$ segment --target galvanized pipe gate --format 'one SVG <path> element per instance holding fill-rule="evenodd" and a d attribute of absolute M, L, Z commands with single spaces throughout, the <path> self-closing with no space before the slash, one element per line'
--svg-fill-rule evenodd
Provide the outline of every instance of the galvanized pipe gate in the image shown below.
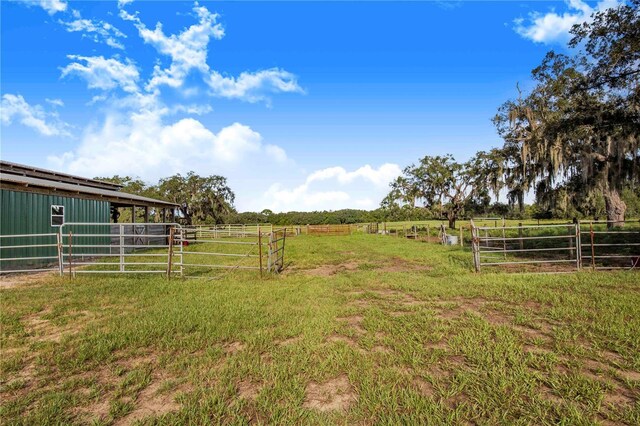
<path fill-rule="evenodd" d="M 284 268 L 284 250 L 286 239 L 286 229 L 273 229 L 271 225 L 266 226 L 267 233 L 260 227 L 228 227 L 184 226 L 174 223 L 129 223 L 116 224 L 94 223 L 66 223 L 60 227 L 58 233 L 13 235 L 0 236 L 0 245 L 3 255 L 0 259 L 0 273 L 56 271 L 61 275 L 92 274 L 163 274 L 167 276 L 208 278 L 212 270 L 255 270 L 261 273 L 278 273 Z"/>

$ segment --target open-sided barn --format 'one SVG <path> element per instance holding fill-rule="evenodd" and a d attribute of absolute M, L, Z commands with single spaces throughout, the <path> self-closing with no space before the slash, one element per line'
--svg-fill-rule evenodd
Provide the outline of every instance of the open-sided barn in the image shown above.
<path fill-rule="evenodd" d="M 143 222 L 149 222 L 149 214 L 152 210 L 156 212 L 156 217 L 160 222 L 173 221 L 176 204 L 165 201 L 122 192 L 121 185 L 4 161 L 0 161 L 0 233 L 3 247 L 21 245 L 27 246 L 40 245 L 44 247 L 31 247 L 4 249 L 0 250 L 2 260 L 18 258 L 22 258 L 30 264 L 47 263 L 47 258 L 55 257 L 57 249 L 54 242 L 46 240 L 47 236 L 57 232 L 64 223 L 94 223 L 107 225 L 118 220 L 112 212 L 124 209 L 131 209 L 132 223 L 136 220 L 136 212 L 141 209 L 145 212 Z M 10 238 L 6 236 L 20 235 L 28 237 Z M 8 263 L 4 261 L 1 269 L 7 269 Z"/>

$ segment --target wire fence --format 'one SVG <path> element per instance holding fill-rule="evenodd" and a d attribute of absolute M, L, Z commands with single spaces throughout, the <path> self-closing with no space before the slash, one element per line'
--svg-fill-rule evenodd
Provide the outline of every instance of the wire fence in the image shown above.
<path fill-rule="evenodd" d="M 214 271 L 250 270 L 259 272 L 261 276 L 265 273 L 278 273 L 284 268 L 284 248 L 288 232 L 287 228 L 273 229 L 270 225 L 264 230 L 260 225 L 253 228 L 241 227 L 221 229 L 217 227 L 183 226 L 176 224 L 138 223 L 133 224 L 65 223 L 57 233 L 41 234 L 6 235 L 0 238 L 0 274 L 28 272 L 57 271 L 60 275 L 93 274 L 162 274 L 168 277 L 176 276 L 187 278 L 210 278 Z"/>

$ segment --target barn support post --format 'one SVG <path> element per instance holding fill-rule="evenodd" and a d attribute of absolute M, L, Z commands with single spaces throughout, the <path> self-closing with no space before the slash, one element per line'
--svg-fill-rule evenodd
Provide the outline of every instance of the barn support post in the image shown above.
<path fill-rule="evenodd" d="M 135 223 L 136 221 L 135 214 L 136 216 L 136 206 L 134 205 L 132 205 L 131 210 L 132 208 L 132 212 L 131 223 Z"/>

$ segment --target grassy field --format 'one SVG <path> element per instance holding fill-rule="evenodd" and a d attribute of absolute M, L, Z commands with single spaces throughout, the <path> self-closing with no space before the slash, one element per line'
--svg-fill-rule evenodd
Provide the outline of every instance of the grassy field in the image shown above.
<path fill-rule="evenodd" d="M 1 290 L 1 313 L 0 416 L 3 424 L 186 424 L 462 424 L 640 424 L 640 276 L 635 272 L 548 275 L 472 274 L 471 255 L 464 249 L 376 235 L 354 235 L 346 237 L 297 237 L 287 239 L 286 260 L 289 266 L 281 276 L 260 280 L 254 272 L 235 272 L 211 281 L 135 277 L 82 276 L 75 278 L 44 277 Z"/>

